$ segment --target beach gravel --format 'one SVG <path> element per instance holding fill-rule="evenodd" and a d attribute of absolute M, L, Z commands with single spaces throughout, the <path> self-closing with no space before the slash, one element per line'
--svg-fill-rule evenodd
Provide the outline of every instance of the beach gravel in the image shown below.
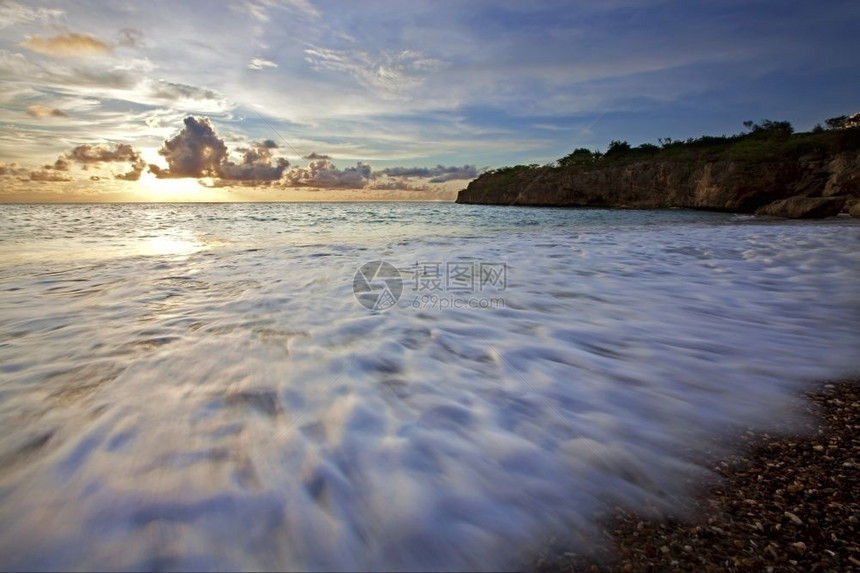
<path fill-rule="evenodd" d="M 606 518 L 602 536 L 606 549 L 586 556 L 572 552 L 558 552 L 539 558 L 535 569 L 543 571 L 860 571 L 860 398 L 860 380 L 823 385 L 821 389 L 808 395 L 807 409 L 811 413 L 808 432 L 799 435 L 775 436 L 748 431 L 740 438 L 745 444 L 736 453 L 716 463 L 714 468 L 721 479 L 709 485 L 680 514 L 660 519 L 644 517 L 618 507 Z"/>

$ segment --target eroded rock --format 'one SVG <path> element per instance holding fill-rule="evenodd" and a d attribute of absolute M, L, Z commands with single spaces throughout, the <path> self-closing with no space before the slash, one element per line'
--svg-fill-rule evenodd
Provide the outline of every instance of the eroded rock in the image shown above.
<path fill-rule="evenodd" d="M 772 216 L 801 219 L 810 218 L 819 218 L 835 216 L 841 212 L 845 202 L 845 198 L 806 197 L 797 196 L 771 203 L 757 210 L 756 215 Z"/>

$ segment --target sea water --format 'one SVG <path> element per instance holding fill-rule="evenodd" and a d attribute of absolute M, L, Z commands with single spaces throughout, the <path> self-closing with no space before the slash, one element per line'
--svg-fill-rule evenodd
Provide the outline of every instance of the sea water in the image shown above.
<path fill-rule="evenodd" d="M 521 567 L 552 538 L 587 551 L 601 510 L 616 505 L 648 511 L 673 511 L 696 484 L 708 479 L 713 445 L 745 429 L 791 428 L 798 395 L 816 382 L 860 373 L 860 224 L 856 221 L 789 222 L 701 212 L 537 209 L 437 204 L 274 204 L 0 205 L 0 569 L 260 570 L 485 569 Z"/>

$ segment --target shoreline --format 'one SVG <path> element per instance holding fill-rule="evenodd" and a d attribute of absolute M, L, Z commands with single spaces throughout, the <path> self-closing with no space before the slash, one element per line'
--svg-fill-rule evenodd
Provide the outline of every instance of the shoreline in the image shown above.
<path fill-rule="evenodd" d="M 747 431 L 737 438 L 741 448 L 712 464 L 719 480 L 701 485 L 700 492 L 675 514 L 657 518 L 615 507 L 606 517 L 599 539 L 603 548 L 588 556 L 552 547 L 552 553 L 536 559 L 534 571 L 698 571 L 860 571 L 860 383 L 860 379 L 826 383 L 807 393 L 804 405 L 808 420 L 806 432 L 780 435 Z"/>

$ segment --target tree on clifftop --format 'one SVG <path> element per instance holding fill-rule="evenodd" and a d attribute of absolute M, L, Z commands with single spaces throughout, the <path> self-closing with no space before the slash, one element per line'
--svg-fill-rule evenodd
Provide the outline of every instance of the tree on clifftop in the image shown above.
<path fill-rule="evenodd" d="M 844 129 L 860 127 L 860 113 L 857 113 L 850 116 L 844 115 L 827 119 L 825 123 L 828 129 L 834 130 L 839 129 Z"/>
<path fill-rule="evenodd" d="M 760 123 L 756 123 L 750 120 L 742 122 L 744 126 L 749 129 L 751 134 L 764 135 L 779 135 L 786 136 L 790 135 L 795 131 L 791 123 L 787 121 L 780 121 L 764 120 Z"/>
<path fill-rule="evenodd" d="M 562 167 L 566 167 L 574 165 L 592 164 L 595 160 L 595 155 L 589 150 L 585 148 L 576 148 L 573 152 L 557 161 L 558 165 Z"/>
<path fill-rule="evenodd" d="M 619 141 L 613 140 L 609 144 L 604 156 L 608 158 L 623 155 L 631 150 L 630 144 L 626 141 Z"/>

